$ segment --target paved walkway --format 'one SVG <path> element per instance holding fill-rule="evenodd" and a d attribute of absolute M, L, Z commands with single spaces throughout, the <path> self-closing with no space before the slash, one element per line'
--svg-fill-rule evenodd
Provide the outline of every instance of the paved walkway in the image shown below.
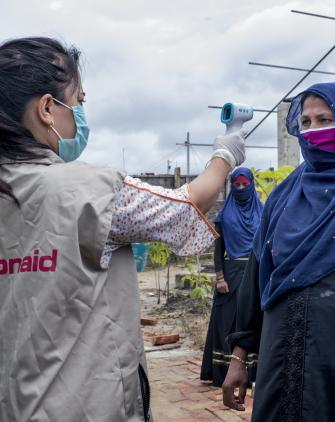
<path fill-rule="evenodd" d="M 199 377 L 202 353 L 196 353 L 181 355 L 181 350 L 178 355 L 172 356 L 168 354 L 159 356 L 149 353 L 147 355 L 149 370 L 149 376 L 152 394 L 151 405 L 152 411 L 154 418 L 154 422 L 199 422 L 203 421 L 210 422 L 235 422 L 250 421 L 252 405 L 252 399 L 249 391 L 246 401 L 246 412 L 239 412 L 226 408 L 222 403 L 221 389 L 212 387 L 201 383 Z"/>

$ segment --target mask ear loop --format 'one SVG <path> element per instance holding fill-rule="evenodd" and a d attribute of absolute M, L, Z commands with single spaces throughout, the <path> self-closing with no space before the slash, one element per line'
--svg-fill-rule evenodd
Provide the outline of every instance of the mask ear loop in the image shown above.
<path fill-rule="evenodd" d="M 57 99 L 53 97 L 52 96 L 53 101 L 54 101 L 67 108 L 72 111 L 72 107 L 71 107 Z"/>
<path fill-rule="evenodd" d="M 50 128 L 58 137 L 60 141 L 62 138 L 58 131 L 55 129 L 53 125 L 55 124 L 52 122 L 51 122 L 48 129 L 48 133 L 50 133 Z"/>
<path fill-rule="evenodd" d="M 58 136 L 59 140 L 61 140 L 63 139 L 59 133 L 54 127 L 54 122 L 51 122 L 48 130 L 48 133 L 50 129 Z M 53 101 L 54 101 L 65 107 L 74 113 L 73 112 L 73 108 L 64 103 L 57 99 L 53 97 L 52 96 Z"/>

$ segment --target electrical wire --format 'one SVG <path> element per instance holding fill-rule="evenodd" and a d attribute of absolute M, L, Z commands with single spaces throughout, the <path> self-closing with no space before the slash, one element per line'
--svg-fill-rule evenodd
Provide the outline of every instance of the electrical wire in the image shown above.
<path fill-rule="evenodd" d="M 200 171 L 198 166 L 197 169 L 198 167 L 198 173 L 199 173 L 205 168 L 205 164 L 206 164 L 204 161 L 203 163 L 199 154 L 193 146 L 191 146 L 191 150 L 194 154 L 195 157 L 197 161 L 200 165 Z"/>
<path fill-rule="evenodd" d="M 193 174 L 196 170 L 197 173 L 199 173 L 199 168 L 198 164 L 195 159 L 197 159 L 197 157 L 195 153 L 195 151 L 191 145 L 190 150 L 190 158 L 193 158 L 193 160 L 190 159 L 190 165 L 192 162 L 193 166 Z M 190 173 L 192 173 L 191 169 L 190 168 Z M 194 171 L 194 167 L 195 169 Z"/>
<path fill-rule="evenodd" d="M 250 130 L 246 136 L 246 139 L 264 122 L 279 105 L 284 100 L 307 78 L 324 59 L 335 49 L 335 45 L 333 45 L 321 59 L 303 76 L 280 100 L 255 126 Z"/>
<path fill-rule="evenodd" d="M 182 147 L 180 146 L 176 148 L 171 152 L 170 152 L 159 159 L 160 160 L 155 162 L 157 163 L 155 165 L 153 161 L 153 163 L 147 166 L 145 166 L 149 169 L 154 170 L 156 169 L 164 163 L 167 159 L 171 159 L 172 157 L 176 155 L 176 154 Z"/>

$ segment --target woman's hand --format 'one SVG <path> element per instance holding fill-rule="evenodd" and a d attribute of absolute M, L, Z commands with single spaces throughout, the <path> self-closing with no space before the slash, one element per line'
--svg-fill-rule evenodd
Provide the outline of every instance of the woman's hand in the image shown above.
<path fill-rule="evenodd" d="M 217 281 L 216 285 L 216 289 L 218 293 L 224 294 L 229 293 L 229 287 L 227 282 L 223 279 L 219 280 L 221 281 Z"/>
<path fill-rule="evenodd" d="M 248 379 L 247 372 L 245 364 L 235 359 L 231 359 L 230 365 L 222 387 L 223 400 L 223 404 L 233 409 L 240 411 L 244 411 L 245 407 L 243 406 L 247 389 L 247 383 Z M 246 362 L 247 356 L 247 352 L 237 346 L 234 350 L 233 354 L 239 357 Z M 233 390 L 238 389 L 238 394 L 236 397 Z"/>
<path fill-rule="evenodd" d="M 216 282 L 215 287 L 217 292 L 223 294 L 229 293 L 229 287 L 227 282 L 225 281 L 224 276 L 222 271 L 218 271 L 220 272 L 216 272 Z"/>
<path fill-rule="evenodd" d="M 237 131 L 229 134 L 218 136 L 215 140 L 213 145 L 214 153 L 212 157 L 220 157 L 228 162 L 232 169 L 241 164 L 245 161 L 245 137 L 247 133 L 243 128 Z"/>
<path fill-rule="evenodd" d="M 217 137 L 213 143 L 214 152 L 207 168 L 196 178 L 189 184 L 190 198 L 201 211 L 205 213 L 213 206 L 223 186 L 228 173 L 236 166 L 241 164 L 245 159 L 245 154 L 244 133 L 242 129 L 240 131 Z"/>

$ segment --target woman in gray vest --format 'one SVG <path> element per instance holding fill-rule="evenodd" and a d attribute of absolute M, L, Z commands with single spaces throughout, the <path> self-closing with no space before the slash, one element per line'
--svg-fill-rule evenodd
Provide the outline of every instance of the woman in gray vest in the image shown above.
<path fill-rule="evenodd" d="M 100 168 L 76 161 L 87 144 L 89 130 L 83 109 L 84 95 L 79 69 L 79 52 L 74 48 L 67 48 L 51 38 L 24 38 L 10 41 L 0 46 L 0 372 L 0 421 L 114 422 L 150 420 L 149 394 L 144 353 L 139 321 L 139 295 L 134 262 L 130 246 L 131 242 L 164 241 L 179 255 L 197 254 L 208 247 L 217 235 L 203 215 L 213 204 L 229 171 L 244 161 L 244 141 L 240 133 L 217 138 L 214 144 L 214 152 L 207 168 L 197 179 L 177 190 L 170 190 L 148 185 L 110 168 Z"/>

